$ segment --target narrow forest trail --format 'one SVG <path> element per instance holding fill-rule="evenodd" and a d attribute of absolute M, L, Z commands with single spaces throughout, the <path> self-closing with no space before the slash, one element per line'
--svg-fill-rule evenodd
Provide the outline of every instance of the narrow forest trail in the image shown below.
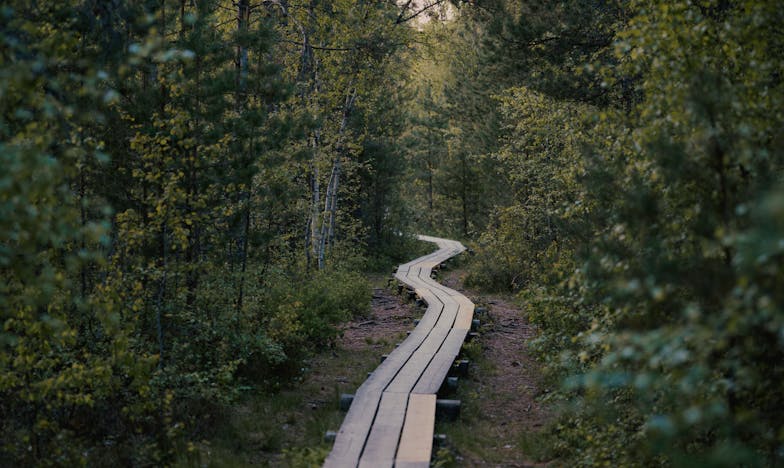
<path fill-rule="evenodd" d="M 434 252 L 399 266 L 395 278 L 413 289 L 416 295 L 428 304 L 427 310 L 415 329 L 382 363 L 358 389 L 335 440 L 333 448 L 325 462 L 324 467 L 428 467 L 430 462 L 436 410 L 436 394 L 450 371 L 472 323 L 474 304 L 465 296 L 433 280 L 430 273 L 442 263 L 464 251 L 465 247 L 457 241 L 420 235 L 419 240 L 435 243 L 439 248 Z"/>

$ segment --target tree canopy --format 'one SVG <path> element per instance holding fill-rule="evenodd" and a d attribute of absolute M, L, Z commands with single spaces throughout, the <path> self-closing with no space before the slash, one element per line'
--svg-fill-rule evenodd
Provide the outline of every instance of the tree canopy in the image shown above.
<path fill-rule="evenodd" d="M 340 323 L 367 310 L 371 291 L 364 274 L 415 256 L 410 234 L 420 232 L 456 236 L 477 247 L 466 279 L 472 286 L 514 293 L 540 331 L 533 345 L 555 390 L 545 398 L 565 409 L 550 431 L 553 453 L 568 465 L 778 466 L 784 463 L 784 188 L 782 174 L 784 159 L 784 15 L 777 1 L 671 0 L 488 0 L 427 2 L 191 0 L 7 0 L 0 8 L 0 413 L 0 465 L 170 465 L 189 453 L 216 413 L 250 387 L 272 391 L 300 376 L 304 357 L 334 344 Z"/>

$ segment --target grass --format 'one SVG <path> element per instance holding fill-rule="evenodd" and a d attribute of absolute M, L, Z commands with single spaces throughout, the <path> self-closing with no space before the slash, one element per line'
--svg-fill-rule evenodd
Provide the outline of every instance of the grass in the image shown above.
<path fill-rule="evenodd" d="M 520 383 L 507 380 L 505 390 L 494 387 L 500 380 L 504 380 L 504 370 L 498 356 L 486 353 L 483 348 L 483 339 L 490 339 L 488 334 L 463 345 L 461 357 L 470 361 L 469 376 L 461 379 L 456 394 L 448 397 L 461 401 L 461 417 L 455 422 L 438 421 L 434 432 L 446 435 L 446 444 L 436 452 L 434 465 L 439 467 L 470 466 L 476 464 L 496 466 L 506 466 L 510 464 L 526 466 L 544 466 L 546 460 L 553 460 L 551 433 L 547 428 L 550 423 L 535 427 L 531 426 L 532 422 L 510 409 L 499 414 L 498 408 L 514 408 L 513 403 L 520 399 L 522 390 L 513 390 Z M 496 325 L 493 313 L 479 317 L 483 324 L 480 332 L 489 333 Z"/>
<path fill-rule="evenodd" d="M 236 405 L 224 409 L 213 432 L 214 436 L 202 442 L 198 448 L 199 455 L 188 460 L 184 455 L 179 466 L 234 467 L 240 468 L 254 466 L 319 466 L 332 446 L 324 441 L 325 431 L 338 429 L 345 414 L 338 409 L 340 393 L 353 393 L 366 377 L 367 373 L 377 366 L 379 356 L 375 349 L 369 349 L 359 352 L 336 349 L 324 352 L 309 361 L 309 368 L 301 381 L 277 393 L 269 393 L 251 389 Z M 339 382 L 334 382 L 337 375 Z"/>
<path fill-rule="evenodd" d="M 340 393 L 353 393 L 366 378 L 368 373 L 377 367 L 381 355 L 392 350 L 396 342 L 405 338 L 405 333 L 393 337 L 365 339 L 365 348 L 348 350 L 339 348 L 327 349 L 307 361 L 301 378 L 275 394 L 251 388 L 235 405 L 223 409 L 211 434 L 191 451 L 182 455 L 178 467 L 192 466 L 222 468 L 270 466 L 309 467 L 320 466 L 332 446 L 324 441 L 325 431 L 338 430 L 345 414 L 339 410 Z M 385 287 L 388 275 L 369 276 L 373 288 Z"/>
<path fill-rule="evenodd" d="M 457 394 L 450 397 L 461 401 L 461 414 L 459 419 L 453 422 L 438 421 L 434 433 L 446 435 L 446 444 L 441 450 L 436 451 L 435 466 L 444 467 L 464 466 L 461 462 L 464 456 L 469 456 L 473 460 L 480 460 L 487 465 L 505 465 L 512 461 L 534 463 L 553 459 L 551 436 L 547 430 L 525 431 L 519 433 L 517 439 L 507 446 L 498 444 L 497 430 L 500 422 L 486 418 L 485 405 L 490 397 L 482 393 L 477 382 L 472 379 L 461 379 Z M 481 379 L 482 375 L 493 371 L 495 367 L 487 356 L 471 357 L 470 372 Z"/>

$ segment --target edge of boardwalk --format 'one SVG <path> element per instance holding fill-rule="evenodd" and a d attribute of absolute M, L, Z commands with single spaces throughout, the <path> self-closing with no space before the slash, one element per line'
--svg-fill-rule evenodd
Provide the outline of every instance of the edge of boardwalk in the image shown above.
<path fill-rule="evenodd" d="M 466 250 L 462 243 L 452 240 L 420 235 L 419 240 L 435 243 L 438 247 L 436 251 L 399 266 L 394 278 L 410 286 L 429 305 L 420 322 L 406 339 L 394 349 L 359 388 L 338 432 L 331 452 L 325 461 L 324 467 L 354 467 L 429 466 L 432 447 L 433 427 L 435 415 L 435 395 L 457 356 L 471 325 L 474 304 L 463 295 L 434 281 L 430 276 L 433 268 Z"/>

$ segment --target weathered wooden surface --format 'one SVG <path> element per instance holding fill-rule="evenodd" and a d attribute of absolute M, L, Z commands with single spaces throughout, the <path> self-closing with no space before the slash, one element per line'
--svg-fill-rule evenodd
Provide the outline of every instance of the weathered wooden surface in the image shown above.
<path fill-rule="evenodd" d="M 399 467 L 403 465 L 428 467 L 430 461 L 432 448 L 435 418 L 436 395 L 432 394 L 410 394 L 403 430 L 396 457 L 396 466 Z"/>
<path fill-rule="evenodd" d="M 325 467 L 427 467 L 431 454 L 436 401 L 435 395 L 448 373 L 471 326 L 474 304 L 461 294 L 434 281 L 430 276 L 433 268 L 465 250 L 460 242 L 427 236 L 419 236 L 420 240 L 437 244 L 439 248 L 435 252 L 399 266 L 395 278 L 413 289 L 418 297 L 428 304 L 427 309 L 416 327 L 404 342 L 390 353 L 357 391 L 340 429 L 337 433 L 332 451 L 325 461 Z"/>

